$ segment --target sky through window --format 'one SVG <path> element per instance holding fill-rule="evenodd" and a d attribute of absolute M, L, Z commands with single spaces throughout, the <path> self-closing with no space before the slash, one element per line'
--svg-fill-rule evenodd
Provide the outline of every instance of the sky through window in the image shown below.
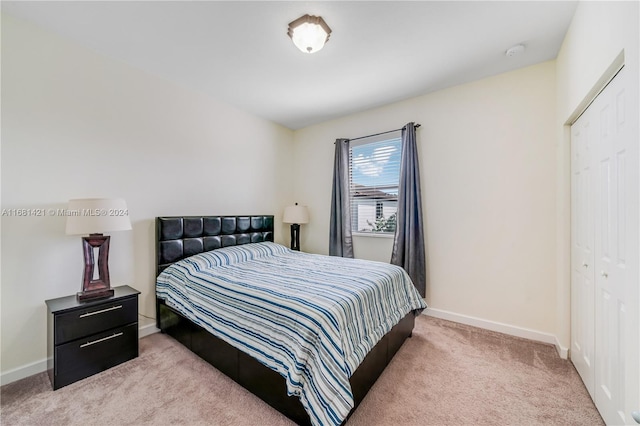
<path fill-rule="evenodd" d="M 352 183 L 356 185 L 362 185 L 368 187 L 377 187 L 388 192 L 397 194 L 397 190 L 400 168 L 401 142 L 400 138 L 390 140 L 356 146 L 351 148 L 352 152 Z M 396 186 L 391 190 L 386 190 L 379 187 Z"/>

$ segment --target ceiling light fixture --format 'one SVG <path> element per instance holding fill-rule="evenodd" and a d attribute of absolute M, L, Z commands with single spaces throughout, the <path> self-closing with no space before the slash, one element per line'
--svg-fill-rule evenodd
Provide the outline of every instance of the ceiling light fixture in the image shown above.
<path fill-rule="evenodd" d="M 288 34 L 298 49 L 305 53 L 314 53 L 322 49 L 324 45 L 328 40 L 331 33 L 331 30 L 321 16 L 312 16 L 307 14 L 289 23 L 288 28 Z"/>

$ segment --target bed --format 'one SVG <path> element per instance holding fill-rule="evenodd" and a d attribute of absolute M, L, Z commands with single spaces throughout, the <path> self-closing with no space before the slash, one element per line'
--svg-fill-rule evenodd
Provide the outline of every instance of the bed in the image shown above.
<path fill-rule="evenodd" d="M 156 218 L 157 278 L 156 286 L 157 326 L 225 374 L 298 424 L 341 425 L 355 409 L 413 329 L 415 314 L 426 306 L 403 269 L 388 264 L 316 255 L 294 251 L 273 242 L 273 215 L 258 216 L 193 216 Z"/>

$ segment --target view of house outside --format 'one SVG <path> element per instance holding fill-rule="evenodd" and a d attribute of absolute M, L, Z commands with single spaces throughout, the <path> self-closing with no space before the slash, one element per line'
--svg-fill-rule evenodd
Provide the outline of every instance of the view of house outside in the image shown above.
<path fill-rule="evenodd" d="M 350 150 L 350 190 L 352 225 L 352 232 L 391 233 L 395 231 L 395 217 L 397 209 L 399 173 L 400 173 L 401 143 L 400 137 L 388 140 L 353 146 Z"/>

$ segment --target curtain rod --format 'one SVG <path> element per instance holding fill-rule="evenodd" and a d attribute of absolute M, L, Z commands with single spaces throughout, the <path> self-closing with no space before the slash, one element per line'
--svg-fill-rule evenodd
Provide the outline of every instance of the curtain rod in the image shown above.
<path fill-rule="evenodd" d="M 345 139 L 348 141 L 352 141 L 380 135 L 382 135 L 403 130 L 407 127 L 406 126 L 402 126 L 404 127 L 397 129 L 378 133 L 365 136 L 357 137 L 358 138 Z M 413 128 L 417 129 L 422 126 L 420 125 L 422 124 L 415 124 Z"/>
<path fill-rule="evenodd" d="M 392 130 L 374 134 L 369 135 L 355 138 L 347 139 L 350 141 L 352 141 L 366 138 L 376 136 L 394 132 L 400 131 L 405 129 L 406 127 L 405 125 L 403 128 Z M 419 124 L 415 124 L 414 126 L 416 129 L 422 126 Z"/>

